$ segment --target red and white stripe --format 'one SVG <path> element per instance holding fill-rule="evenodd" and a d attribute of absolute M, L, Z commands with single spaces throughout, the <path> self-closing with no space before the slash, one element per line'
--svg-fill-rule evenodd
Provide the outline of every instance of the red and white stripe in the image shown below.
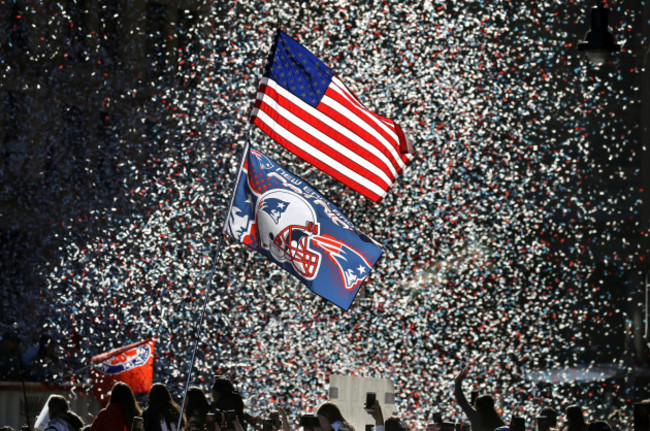
<path fill-rule="evenodd" d="M 381 201 L 402 171 L 413 160 L 413 154 L 402 150 L 410 146 L 401 129 L 397 124 L 366 109 L 356 97 L 335 75 L 317 107 L 311 106 L 268 77 L 262 79 L 252 114 L 252 121 L 271 137 L 291 152 L 375 202 Z"/>

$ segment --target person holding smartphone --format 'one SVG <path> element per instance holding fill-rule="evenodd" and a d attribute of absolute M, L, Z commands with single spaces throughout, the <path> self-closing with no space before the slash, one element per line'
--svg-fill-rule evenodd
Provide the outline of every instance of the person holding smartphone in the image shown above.
<path fill-rule="evenodd" d="M 465 396 L 462 389 L 462 383 L 469 373 L 469 368 L 463 368 L 455 378 L 455 386 L 454 390 L 456 401 L 470 420 L 472 431 L 492 431 L 499 427 L 504 426 L 505 423 L 496 410 L 494 404 L 494 399 L 488 395 L 483 395 L 478 397 L 473 406 L 470 405 Z"/>
<path fill-rule="evenodd" d="M 371 415 L 375 422 L 374 431 L 385 431 L 385 426 L 382 409 L 376 397 L 369 398 L 367 394 L 365 408 L 367 413 Z"/>
<path fill-rule="evenodd" d="M 211 429 L 205 430 L 207 423 L 207 417 L 209 410 L 209 404 L 204 392 L 199 387 L 190 387 L 187 394 L 184 414 L 188 421 L 188 431 L 215 431 Z"/>
<path fill-rule="evenodd" d="M 214 412 L 217 416 L 217 422 L 219 422 L 219 412 L 235 411 L 237 418 L 237 422 L 242 429 L 246 431 L 246 426 L 243 399 L 241 395 L 235 388 L 232 382 L 226 376 L 218 375 L 216 377 L 212 387 L 212 392 L 213 402 L 210 406 L 210 411 Z"/>

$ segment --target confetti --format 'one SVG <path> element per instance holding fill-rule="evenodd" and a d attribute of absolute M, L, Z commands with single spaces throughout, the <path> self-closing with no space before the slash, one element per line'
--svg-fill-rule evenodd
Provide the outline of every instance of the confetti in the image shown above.
<path fill-rule="evenodd" d="M 226 239 L 209 298 L 192 383 L 208 389 L 216 372 L 231 374 L 252 414 L 263 414 L 279 402 L 295 420 L 301 412 L 312 412 L 326 398 L 329 373 L 388 377 L 395 381 L 397 410 L 409 425 L 421 429 L 437 409 L 450 419 L 465 420 L 452 398 L 453 377 L 463 364 L 471 365 L 474 389 L 494 394 L 505 416 L 516 411 L 530 418 L 544 404 L 560 410 L 587 394 L 587 414 L 600 418 L 613 407 L 630 408 L 633 395 L 623 382 L 603 373 L 603 380 L 584 384 L 561 374 L 551 386 L 531 378 L 548 369 L 582 368 L 591 376 L 602 372 L 599 362 L 612 360 L 624 369 L 621 326 L 634 330 L 629 311 L 642 299 L 632 295 L 643 276 L 638 272 L 648 251 L 640 245 L 648 236 L 641 224 L 639 88 L 641 65 L 634 47 L 648 47 L 640 29 L 641 6 L 611 1 L 610 23 L 623 50 L 609 64 L 594 70 L 575 48 L 588 26 L 587 2 L 467 1 L 382 2 L 237 0 L 210 3 L 202 11 L 178 10 L 174 22 L 164 20 L 164 6 L 151 3 L 139 29 L 125 27 L 119 18 L 130 13 L 127 6 L 98 11 L 99 35 L 82 25 L 86 13 L 77 2 L 54 3 L 42 14 L 25 2 L 2 7 L 15 27 L 5 27 L 11 49 L 25 49 L 23 29 L 36 28 L 44 38 L 24 53 L 47 70 L 20 92 L 4 92 L 7 113 L 41 119 L 53 127 L 35 153 L 20 149 L 20 133 L 5 143 L 6 159 L 0 169 L 0 198 L 20 214 L 1 232 L 0 270 L 6 326 L 16 321 L 26 339 L 46 327 L 63 339 L 77 332 L 83 337 L 82 357 L 152 336 L 157 340 L 155 377 L 180 397 L 184 386 L 196 328 L 243 143 L 249 140 L 325 194 L 365 232 L 385 244 L 387 251 L 347 314 L 322 301 L 242 245 Z M 419 157 L 380 206 L 371 203 L 288 154 L 251 126 L 248 119 L 275 29 L 282 28 L 329 64 L 371 110 L 396 120 L 412 138 Z M 130 31 L 145 32 L 150 48 L 175 52 L 165 63 L 148 53 L 146 76 L 136 77 L 116 52 L 139 52 L 138 38 L 112 38 Z M 15 80 L 15 65 L 1 61 L 0 77 Z M 50 237 L 22 227 L 47 226 Z M 39 103 L 47 89 L 55 105 Z M 41 289 L 28 288 L 34 280 L 45 280 Z"/>

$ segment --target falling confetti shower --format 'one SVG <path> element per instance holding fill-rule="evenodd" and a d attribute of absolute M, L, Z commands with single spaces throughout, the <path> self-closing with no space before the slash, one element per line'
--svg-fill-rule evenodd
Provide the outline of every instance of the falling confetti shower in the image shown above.
<path fill-rule="evenodd" d="M 388 377 L 396 382 L 398 412 L 411 425 L 421 427 L 437 409 L 451 419 L 464 419 L 452 398 L 453 377 L 464 363 L 471 366 L 470 380 L 480 391 L 494 394 L 505 416 L 517 411 L 529 416 L 545 403 L 559 409 L 577 401 L 578 383 L 543 385 L 525 377 L 539 370 L 571 366 L 593 369 L 619 335 L 619 304 L 605 284 L 618 279 L 626 286 L 640 279 L 647 236 L 640 223 L 640 131 L 633 113 L 638 109 L 640 64 L 633 47 L 647 47 L 647 37 L 639 36 L 640 5 L 626 1 L 609 2 L 616 38 L 624 50 L 599 71 L 588 64 L 575 47 L 587 28 L 588 2 L 426 1 L 410 5 L 398 1 L 350 2 L 345 1 L 277 2 L 246 0 L 209 4 L 199 11 L 178 13 L 190 24 L 160 44 L 174 44 L 173 62 L 148 60 L 154 79 L 117 82 L 112 75 L 130 66 L 88 65 L 90 76 L 75 87 L 78 96 L 102 108 L 98 135 L 65 135 L 78 145 L 62 158 L 55 142 L 46 143 L 47 187 L 29 186 L 34 217 L 50 217 L 58 207 L 50 241 L 59 247 L 55 255 L 33 257 L 47 284 L 32 313 L 43 318 L 24 325 L 44 325 L 64 339 L 77 331 L 84 339 L 87 356 L 152 335 L 157 339 L 156 380 L 168 383 L 177 395 L 185 382 L 195 329 L 243 144 L 249 141 L 322 191 L 366 233 L 383 243 L 387 249 L 348 314 L 320 300 L 260 256 L 227 238 L 218 264 L 196 361 L 194 384 L 207 388 L 216 372 L 229 373 L 245 396 L 248 410 L 258 415 L 282 403 L 294 418 L 326 399 L 327 376 L 332 373 Z M 370 109 L 397 121 L 412 138 L 419 156 L 384 202 L 376 206 L 288 154 L 252 126 L 248 118 L 274 33 L 278 26 L 322 58 Z M 110 43 L 100 53 L 55 43 L 32 55 L 56 57 L 62 49 L 64 61 L 41 79 L 43 87 L 59 85 L 75 71 L 73 59 L 111 58 Z M 594 414 L 630 404 L 622 381 L 611 381 L 591 387 L 585 407 Z M 51 6 L 48 26 L 73 22 L 79 3 Z M 94 184 L 88 191 L 66 186 L 66 201 L 54 202 L 48 191 L 70 183 Z M 167 30 L 149 21 L 142 26 L 153 41 Z M 113 106 L 133 102 L 129 115 L 111 112 Z M 0 73 L 13 77 L 10 64 L 1 62 Z M 10 310 L 10 318 L 22 323 L 26 316 Z M 137 49 L 124 37 L 123 52 Z M 93 156 L 82 154 L 86 146 L 97 147 Z M 119 26 L 108 17 L 102 27 Z M 4 198 L 17 192 L 5 185 Z M 49 115 L 45 106 L 32 115 Z M 71 107 L 65 118 L 80 116 Z M 153 95 L 142 100 L 143 87 Z M 4 304 L 17 300 L 4 294 Z M 589 341 L 598 332 L 599 343 Z"/>

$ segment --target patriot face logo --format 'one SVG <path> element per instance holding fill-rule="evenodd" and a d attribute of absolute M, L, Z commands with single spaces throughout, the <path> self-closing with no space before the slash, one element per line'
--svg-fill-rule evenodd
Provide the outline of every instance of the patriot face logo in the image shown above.
<path fill-rule="evenodd" d="M 260 209 L 268 214 L 276 225 L 280 224 L 280 219 L 288 207 L 289 206 L 289 202 L 277 198 L 269 197 L 264 200 L 260 206 Z"/>
<path fill-rule="evenodd" d="M 311 205 L 302 197 L 295 193 L 287 190 L 273 190 L 262 195 L 259 200 L 256 207 L 256 221 L 260 236 L 260 242 L 263 249 L 269 251 L 272 257 L 278 262 L 290 262 L 293 268 L 299 275 L 308 280 L 314 279 L 318 273 L 321 260 L 321 256 L 312 249 L 311 242 L 313 236 L 319 234 L 319 226 L 315 212 Z"/>
<path fill-rule="evenodd" d="M 150 344 L 145 344 L 133 349 L 131 349 L 96 365 L 95 366 L 96 369 L 101 372 L 108 375 L 115 375 L 146 364 L 152 354 L 152 350 Z"/>
<path fill-rule="evenodd" d="M 365 258 L 355 250 L 343 243 L 327 235 L 323 235 L 314 239 L 314 242 L 326 252 L 335 261 L 337 265 L 346 290 L 352 290 L 361 285 L 363 281 L 372 268 Z"/>
<path fill-rule="evenodd" d="M 229 213 L 227 228 L 229 233 L 236 239 L 243 242 L 245 241 L 245 236 L 249 234 L 252 222 L 251 218 L 246 210 L 233 206 L 230 215 Z"/>

